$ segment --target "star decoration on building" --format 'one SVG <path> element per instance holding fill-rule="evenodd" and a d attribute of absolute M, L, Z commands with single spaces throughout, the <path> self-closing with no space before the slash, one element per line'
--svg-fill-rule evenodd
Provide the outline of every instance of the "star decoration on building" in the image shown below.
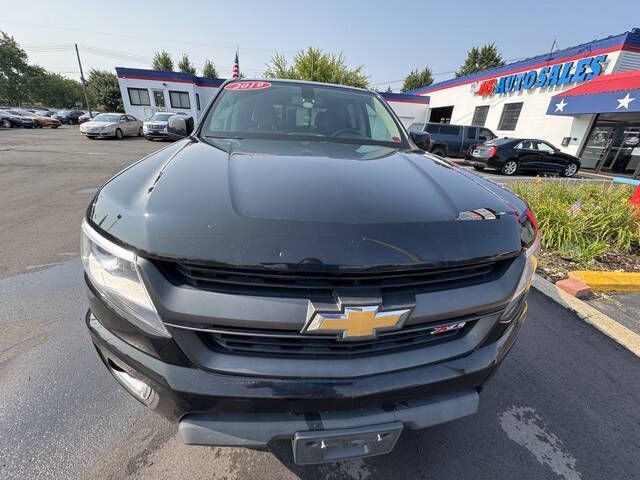
<path fill-rule="evenodd" d="M 631 98 L 629 93 L 627 93 L 626 96 L 620 99 L 616 99 L 619 105 L 615 108 L 618 109 L 623 108 L 628 109 L 631 102 L 635 100 L 635 98 Z"/>
<path fill-rule="evenodd" d="M 556 106 L 555 112 L 559 112 L 557 111 L 563 112 L 564 110 L 564 108 L 567 104 L 568 103 L 563 100 L 565 99 L 560 99 L 562 100 L 558 103 L 554 105 Z"/>

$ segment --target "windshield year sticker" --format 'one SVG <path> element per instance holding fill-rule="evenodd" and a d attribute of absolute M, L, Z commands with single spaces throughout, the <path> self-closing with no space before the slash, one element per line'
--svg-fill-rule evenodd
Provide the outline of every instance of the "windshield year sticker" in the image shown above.
<path fill-rule="evenodd" d="M 241 91 L 250 90 L 260 90 L 270 88 L 272 83 L 263 81 L 242 81 L 240 82 L 235 82 L 227 84 L 225 87 L 226 90 L 237 90 Z"/>

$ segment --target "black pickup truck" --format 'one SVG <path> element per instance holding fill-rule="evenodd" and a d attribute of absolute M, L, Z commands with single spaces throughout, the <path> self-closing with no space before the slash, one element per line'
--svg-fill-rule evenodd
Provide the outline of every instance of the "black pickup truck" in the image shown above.
<path fill-rule="evenodd" d="M 484 127 L 448 124 L 427 122 L 428 123 L 414 123 L 409 128 L 409 132 L 428 132 L 431 136 L 431 143 L 430 152 L 440 156 L 464 157 L 471 146 L 483 143 L 497 137 L 492 131 Z"/>
<path fill-rule="evenodd" d="M 90 309 L 84 318 L 101 360 L 124 389 L 141 403 L 175 421 L 185 444 L 269 448 L 277 441 L 289 441 L 295 463 L 310 464 L 388 453 L 404 430 L 425 428 L 477 412 L 480 392 L 516 340 L 526 314 L 527 295 L 535 269 L 539 236 L 536 220 L 526 203 L 504 188 L 418 149 L 417 144 L 382 98 L 369 90 L 299 81 L 244 79 L 224 82 L 195 127 L 191 119 L 177 114 L 168 119 L 168 135 L 181 139 L 135 163 L 100 187 L 83 220 L 81 250 Z"/>

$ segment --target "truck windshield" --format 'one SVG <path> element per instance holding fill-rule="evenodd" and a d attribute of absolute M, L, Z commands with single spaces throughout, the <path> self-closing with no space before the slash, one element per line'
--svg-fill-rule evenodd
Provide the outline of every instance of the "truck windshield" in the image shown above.
<path fill-rule="evenodd" d="M 399 147 L 406 145 L 400 128 L 386 106 L 374 94 L 340 87 L 323 86 L 303 83 L 255 81 L 238 81 L 227 84 L 202 123 L 201 135 L 206 138 L 256 138 L 282 140 L 328 141 L 342 143 L 369 144 Z"/>

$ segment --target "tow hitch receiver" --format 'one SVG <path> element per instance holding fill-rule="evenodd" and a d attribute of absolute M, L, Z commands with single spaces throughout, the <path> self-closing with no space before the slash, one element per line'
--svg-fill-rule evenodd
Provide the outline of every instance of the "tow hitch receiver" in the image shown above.
<path fill-rule="evenodd" d="M 390 452 L 398 439 L 403 428 L 402 422 L 394 422 L 385 424 L 353 428 L 317 431 L 296 432 L 292 441 L 295 464 L 310 464 L 339 461 L 354 458 L 378 455 Z"/>

